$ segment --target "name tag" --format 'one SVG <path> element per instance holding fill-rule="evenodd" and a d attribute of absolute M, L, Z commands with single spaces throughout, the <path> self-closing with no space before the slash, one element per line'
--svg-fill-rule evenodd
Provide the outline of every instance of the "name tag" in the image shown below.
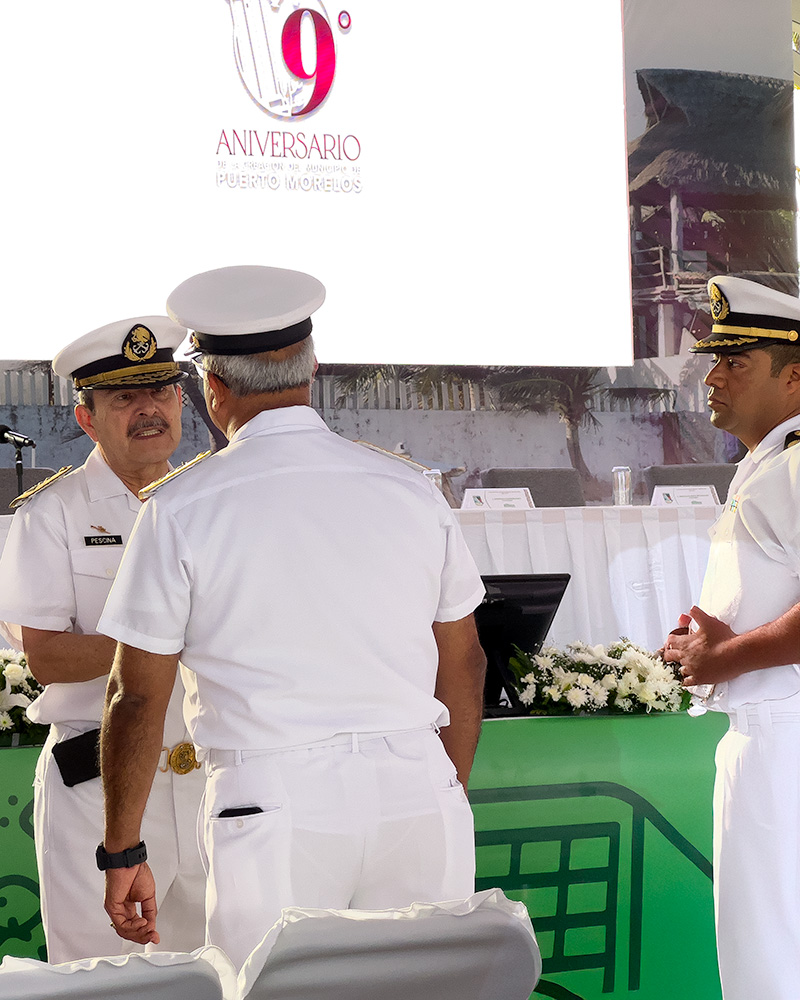
<path fill-rule="evenodd" d="M 123 545 L 123 540 L 121 535 L 103 534 L 105 535 L 88 536 L 84 536 L 85 546 Z"/>

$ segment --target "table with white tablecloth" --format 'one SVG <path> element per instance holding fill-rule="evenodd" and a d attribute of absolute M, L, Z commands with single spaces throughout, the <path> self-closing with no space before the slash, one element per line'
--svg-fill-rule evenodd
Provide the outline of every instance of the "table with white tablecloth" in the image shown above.
<path fill-rule="evenodd" d="M 548 638 L 557 646 L 576 639 L 605 644 L 623 635 L 649 648 L 658 648 L 678 617 L 698 599 L 709 548 L 708 530 L 718 515 L 719 508 L 707 506 L 673 508 L 635 507 L 608 507 L 538 508 L 533 510 L 462 510 L 454 512 L 482 575 L 569 572 L 572 577 Z M 0 516 L 0 552 L 13 516 Z"/>
<path fill-rule="evenodd" d="M 557 646 L 576 640 L 607 644 L 622 635 L 650 649 L 658 649 L 680 614 L 698 600 L 709 549 L 708 531 L 720 512 L 718 506 L 672 507 L 605 507 L 539 508 L 532 510 L 463 510 L 455 512 L 469 547 L 482 575 L 569 572 L 572 578 L 547 640 Z"/>

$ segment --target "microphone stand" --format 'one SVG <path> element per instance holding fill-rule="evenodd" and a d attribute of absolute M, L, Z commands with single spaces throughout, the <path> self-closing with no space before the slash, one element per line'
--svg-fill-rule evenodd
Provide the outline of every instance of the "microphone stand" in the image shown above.
<path fill-rule="evenodd" d="M 22 450 L 20 444 L 15 444 L 15 465 L 17 477 L 17 496 L 21 495 L 23 491 L 23 473 Z"/>

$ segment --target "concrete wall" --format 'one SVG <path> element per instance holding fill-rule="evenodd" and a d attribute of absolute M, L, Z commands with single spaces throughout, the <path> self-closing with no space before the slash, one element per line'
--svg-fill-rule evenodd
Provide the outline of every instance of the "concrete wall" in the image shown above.
<path fill-rule="evenodd" d="M 36 441 L 35 462 L 37 466 L 57 469 L 67 465 L 77 466 L 83 463 L 94 445 L 76 423 L 72 406 L 13 405 L 0 407 L 0 422 Z M 207 430 L 203 422 L 192 406 L 184 405 L 182 417 L 183 438 L 172 463 L 179 464 L 210 448 Z M 0 467 L 14 467 L 15 449 L 10 444 L 0 444 Z M 31 465 L 31 449 L 25 448 L 23 452 L 23 463 L 26 468 Z"/>
<path fill-rule="evenodd" d="M 452 482 L 458 500 L 466 487 L 480 486 L 480 470 L 492 467 L 570 467 L 564 425 L 556 415 L 501 411 L 452 412 L 379 410 L 362 411 L 332 410 L 323 414 L 329 427 L 350 440 L 362 439 L 392 451 L 402 441 L 413 458 L 426 465 L 441 467 L 444 472 L 462 467 L 467 471 Z M 705 414 L 664 414 L 609 412 L 598 414 L 598 428 L 580 430 L 580 446 L 589 471 L 600 481 L 603 502 L 611 498 L 610 472 L 614 465 L 629 465 L 642 497 L 641 469 L 651 465 L 681 462 L 725 462 L 725 437 L 711 427 Z"/>
<path fill-rule="evenodd" d="M 556 415 L 499 411 L 357 410 L 331 409 L 322 414 L 329 427 L 349 440 L 365 440 L 391 451 L 402 441 L 415 460 L 446 471 L 462 468 L 466 471 L 451 482 L 459 502 L 465 488 L 480 485 L 480 471 L 489 467 L 570 467 L 564 426 Z M 726 461 L 726 436 L 712 429 L 705 414 L 664 414 L 608 412 L 598 414 L 599 428 L 580 430 L 581 449 L 590 471 L 601 482 L 601 500 L 610 500 L 610 469 L 615 465 L 630 465 L 636 485 L 641 468 L 666 461 Z M 75 423 L 71 406 L 0 406 L 0 422 L 36 440 L 36 465 L 53 468 L 82 464 L 93 445 Z M 207 428 L 191 404 L 183 408 L 183 440 L 172 462 L 178 465 L 210 447 Z M 0 445 L 0 466 L 14 467 L 14 449 L 9 445 Z M 24 450 L 24 466 L 32 464 L 29 449 Z"/>

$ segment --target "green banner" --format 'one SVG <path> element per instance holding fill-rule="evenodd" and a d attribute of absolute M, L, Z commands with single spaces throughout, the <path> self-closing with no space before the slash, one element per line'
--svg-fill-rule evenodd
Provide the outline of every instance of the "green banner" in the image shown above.
<path fill-rule="evenodd" d="M 39 909 L 39 888 L 33 840 L 33 813 L 32 786 L 35 767 L 41 747 L 2 747 L 0 751 L 0 958 L 6 955 L 47 959 Z"/>
<path fill-rule="evenodd" d="M 640 997 L 644 1000 L 720 1000 L 714 939 L 711 876 L 711 806 L 714 746 L 725 730 L 728 717 L 711 714 L 696 720 L 682 714 L 657 716 L 499 719 L 485 722 L 469 791 L 476 822 L 477 889 L 500 886 L 509 897 L 525 901 L 532 918 L 543 956 L 543 977 L 534 996 L 587 1000 Z"/>
<path fill-rule="evenodd" d="M 659 716 L 497 719 L 485 722 L 471 781 L 470 796 L 476 821 L 477 889 L 499 886 L 511 897 L 526 902 L 532 917 L 544 960 L 542 980 L 534 996 L 586 1000 L 635 1000 L 720 1000 L 714 941 L 711 884 L 711 803 L 714 746 L 726 728 L 727 717 L 711 714 L 696 720 L 683 715 Z M 0 749 L 0 955 L 46 957 L 38 907 L 38 887 L 32 836 L 32 782 L 38 748 Z"/>

